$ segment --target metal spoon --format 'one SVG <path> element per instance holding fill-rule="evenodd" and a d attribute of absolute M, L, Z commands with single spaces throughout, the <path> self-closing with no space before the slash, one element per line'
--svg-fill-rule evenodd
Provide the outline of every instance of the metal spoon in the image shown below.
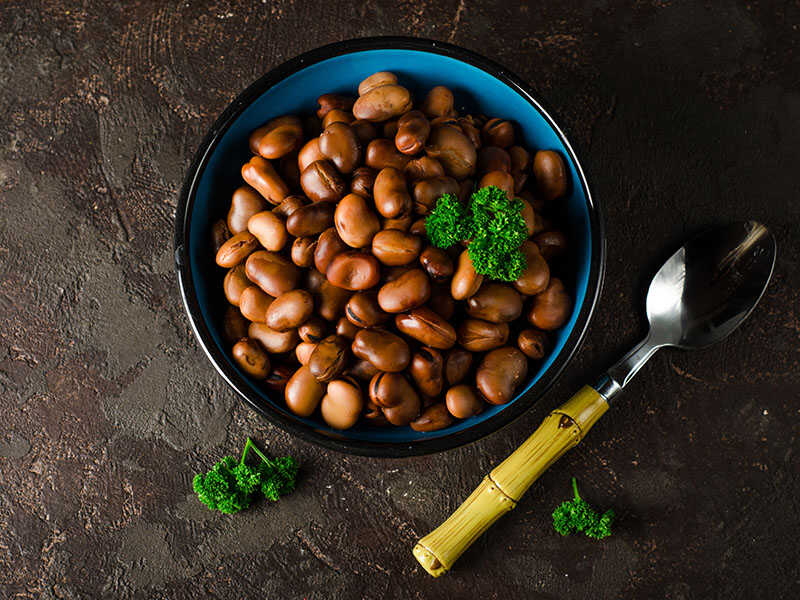
<path fill-rule="evenodd" d="M 725 338 L 749 316 L 763 294 L 772 274 L 776 255 L 776 243 L 773 235 L 760 223 L 752 221 L 737 223 L 701 234 L 690 240 L 667 260 L 651 281 L 647 295 L 646 306 L 650 328 L 646 338 L 606 372 L 595 386 L 585 386 L 567 402 L 550 413 L 536 431 L 513 453 L 487 476 L 478 487 L 442 525 L 419 541 L 412 552 L 429 574 L 436 577 L 447 571 L 462 553 L 501 516 L 513 508 L 525 492 L 551 464 L 580 441 L 637 372 L 658 349 L 667 346 L 689 349 L 702 348 Z"/>

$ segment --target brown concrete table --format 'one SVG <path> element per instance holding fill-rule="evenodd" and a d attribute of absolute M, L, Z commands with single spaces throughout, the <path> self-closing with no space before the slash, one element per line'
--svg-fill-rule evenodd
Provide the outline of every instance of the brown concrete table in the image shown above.
<path fill-rule="evenodd" d="M 798 598 L 800 355 L 800 34 L 797 2 L 580 2 L 480 3 L 470 0 L 406 2 L 144 2 L 8 0 L 0 5 L 0 504 L 0 598 L 644 598 Z M 338 455 L 293 439 L 243 407 L 209 365 L 193 339 L 179 299 L 172 263 L 172 222 L 176 197 L 191 155 L 214 118 L 242 88 L 282 60 L 327 42 L 379 33 L 416 35 L 451 41 L 493 58 L 530 81 L 559 113 L 587 166 L 596 197 L 607 213 L 609 255 L 605 288 L 585 345 L 558 384 L 524 418 L 481 442 L 440 455 L 391 462 Z M 667 350 L 656 357 L 584 443 L 549 471 L 513 512 L 476 543 L 447 577 L 433 581 L 411 558 L 412 543 L 452 511 L 486 471 L 522 441 L 547 411 L 644 333 L 642 291 L 654 268 L 687 234 L 705 225 L 751 217 L 770 225 L 778 239 L 779 257 L 773 282 L 751 320 L 724 344 L 692 355 Z M 292 453 L 304 463 L 297 493 L 276 505 L 263 505 L 233 517 L 210 513 L 190 493 L 191 475 L 239 448 L 250 433 L 273 453 Z M 617 534 L 599 544 L 582 537 L 561 538 L 551 529 L 549 513 L 570 494 L 569 476 L 577 475 L 590 501 L 619 512 Z"/>

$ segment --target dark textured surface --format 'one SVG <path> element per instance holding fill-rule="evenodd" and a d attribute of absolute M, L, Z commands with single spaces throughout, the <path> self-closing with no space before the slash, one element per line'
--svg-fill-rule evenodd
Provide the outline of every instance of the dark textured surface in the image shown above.
<path fill-rule="evenodd" d="M 0 598 L 686 598 L 793 598 L 800 594 L 797 554 L 800 520 L 797 426 L 800 415 L 800 226 L 800 6 L 795 2 L 541 2 L 518 5 L 467 1 L 282 3 L 38 2 L 31 0 L 0 5 L 0 410 Z M 239 91 L 272 66 L 304 50 L 349 37 L 380 34 L 418 35 L 451 41 L 495 59 L 531 82 L 556 110 L 577 146 L 607 217 L 609 256 L 605 289 L 585 345 L 556 387 L 520 421 L 483 441 L 445 454 L 409 460 L 383 461 L 332 454 L 291 438 L 246 410 L 211 368 L 193 339 L 181 307 L 172 266 L 172 219 L 178 190 L 193 151 L 214 118 Z M 656 356 L 587 440 L 550 470 L 512 513 L 475 544 L 447 577 L 433 581 L 409 554 L 414 541 L 451 512 L 487 470 L 523 440 L 549 410 L 644 333 L 642 292 L 651 272 L 684 236 L 702 226 L 742 218 L 757 218 L 774 229 L 780 250 L 774 280 L 750 321 L 721 346 L 691 355 L 669 350 Z M 237 449 L 250 433 L 273 453 L 293 453 L 303 462 L 303 478 L 295 495 L 234 517 L 208 513 L 190 493 L 190 476 Z M 549 526 L 549 512 L 565 497 L 574 473 L 591 500 L 620 513 L 618 533 L 600 544 L 580 537 L 560 538 Z"/>

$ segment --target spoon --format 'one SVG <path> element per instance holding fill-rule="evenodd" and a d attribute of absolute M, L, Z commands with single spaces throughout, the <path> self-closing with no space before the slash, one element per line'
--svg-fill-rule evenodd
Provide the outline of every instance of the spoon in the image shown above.
<path fill-rule="evenodd" d="M 651 281 L 645 302 L 650 328 L 646 337 L 602 376 L 595 386 L 585 386 L 564 404 L 550 413 L 535 432 L 514 452 L 491 472 L 451 516 L 439 527 L 419 541 L 412 553 L 430 575 L 437 577 L 447 571 L 464 551 L 501 516 L 515 507 L 522 496 L 544 471 L 568 450 L 578 444 L 638 371 L 659 348 L 671 346 L 689 350 L 705 347 L 724 339 L 748 317 L 763 294 L 772 274 L 776 255 L 776 243 L 774 237 L 763 224 L 752 221 L 737 223 L 701 234 L 690 240 L 667 260 Z"/>

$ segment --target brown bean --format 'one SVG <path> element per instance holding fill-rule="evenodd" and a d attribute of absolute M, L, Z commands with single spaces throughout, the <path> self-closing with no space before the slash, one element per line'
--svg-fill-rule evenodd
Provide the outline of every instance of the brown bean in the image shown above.
<path fill-rule="evenodd" d="M 399 372 L 404 370 L 410 362 L 410 350 L 408 344 L 400 337 L 388 331 L 379 329 L 361 329 L 356 335 L 352 343 L 352 351 L 355 356 L 370 362 L 381 371 L 392 372 Z"/>
<path fill-rule="evenodd" d="M 404 314 L 400 314 L 395 317 L 395 324 L 398 330 L 407 336 L 417 340 L 428 346 L 439 349 L 450 349 L 456 342 L 456 332 L 452 325 L 446 320 L 429 308 L 423 306 Z"/>
<path fill-rule="evenodd" d="M 272 212 L 285 219 L 289 216 L 296 210 L 306 204 L 305 200 L 302 196 L 296 195 L 286 196 L 280 204 L 273 208 Z"/>
<path fill-rule="evenodd" d="M 302 176 L 302 172 L 312 163 L 319 160 L 325 160 L 326 158 L 321 149 L 319 137 L 314 137 L 305 144 L 300 150 L 298 154 L 298 167 L 301 172 L 301 178 Z"/>
<path fill-rule="evenodd" d="M 333 109 L 324 116 L 322 123 L 323 131 L 331 125 L 335 123 L 349 124 L 355 120 L 354 116 L 348 111 L 337 109 Z"/>
<path fill-rule="evenodd" d="M 504 191 L 509 199 L 514 199 L 514 180 L 511 174 L 505 171 L 490 171 L 482 177 L 479 183 L 479 188 L 494 186 Z"/>
<path fill-rule="evenodd" d="M 433 129 L 431 133 L 425 150 L 427 155 L 440 161 L 447 174 L 457 179 L 462 179 L 470 175 L 474 172 L 477 159 L 477 155 L 475 147 L 469 139 L 459 128 L 448 126 L 441 126 Z"/>
<path fill-rule="evenodd" d="M 424 217 L 414 221 L 409 229 L 409 233 L 413 233 L 419 235 L 426 235 L 426 231 L 425 218 Z"/>
<path fill-rule="evenodd" d="M 399 119 L 391 119 L 383 123 L 382 130 L 382 137 L 389 139 L 394 139 L 397 133 L 398 129 L 398 125 Z"/>
<path fill-rule="evenodd" d="M 440 176 L 419 181 L 415 184 L 413 189 L 414 203 L 414 210 L 417 215 L 427 215 L 433 210 L 439 197 L 445 194 L 450 194 L 457 195 L 459 191 L 459 185 L 457 181 L 451 177 L 445 176 Z"/>
<path fill-rule="evenodd" d="M 375 126 L 371 122 L 364 120 L 355 120 L 350 124 L 361 146 L 365 147 L 374 139 L 378 137 L 378 132 Z"/>
<path fill-rule="evenodd" d="M 230 207 L 227 217 L 227 227 L 231 234 L 237 234 L 248 230 L 248 222 L 249 218 L 258 213 L 267 209 L 268 204 L 258 192 L 249 186 L 241 186 L 233 193 Z"/>
<path fill-rule="evenodd" d="M 535 360 L 539 360 L 543 358 L 549 349 L 549 341 L 546 333 L 538 329 L 531 328 L 520 331 L 517 341 L 517 345 L 522 352 L 531 359 Z"/>
<path fill-rule="evenodd" d="M 566 235 L 562 232 L 557 230 L 550 230 L 539 233 L 533 238 L 533 242 L 538 246 L 541 254 L 548 262 L 555 259 L 559 258 L 565 254 L 567 249 L 568 243 Z"/>
<path fill-rule="evenodd" d="M 245 263 L 246 271 L 248 278 L 261 288 L 265 292 L 273 297 L 277 297 L 297 287 L 300 277 L 300 271 L 295 265 L 283 256 L 262 249 L 250 255 Z"/>
<path fill-rule="evenodd" d="M 431 296 L 427 304 L 432 310 L 442 317 L 447 320 L 451 319 L 455 312 L 455 302 L 450 293 L 449 285 L 445 284 L 433 284 L 432 289 Z"/>
<path fill-rule="evenodd" d="M 507 323 L 492 323 L 487 321 L 476 319 L 466 319 L 459 324 L 457 332 L 458 343 L 464 348 L 472 352 L 481 352 L 491 350 L 504 345 L 508 339 L 509 331 L 509 327 Z"/>
<path fill-rule="evenodd" d="M 353 251 L 348 251 L 337 255 L 330 264 L 326 272 L 326 276 L 333 285 L 352 291 L 364 290 L 376 285 L 380 279 L 380 267 L 376 258 L 368 253 Z"/>
<path fill-rule="evenodd" d="M 412 269 L 394 280 L 383 285 L 378 292 L 378 303 L 385 312 L 392 313 L 404 312 L 422 305 L 428 300 L 431 294 L 430 282 L 425 272 L 420 269 Z"/>
<path fill-rule="evenodd" d="M 326 279 L 324 275 L 315 269 L 312 264 L 312 268 L 305 271 L 305 287 L 313 294 L 319 294 Z"/>
<path fill-rule="evenodd" d="M 248 229 L 258 240 L 261 245 L 266 249 L 272 251 L 279 251 L 284 247 L 288 240 L 287 230 L 284 221 L 272 211 L 262 211 L 252 216 L 248 222 Z"/>
<path fill-rule="evenodd" d="M 519 293 L 508 285 L 494 282 L 489 282 L 481 286 L 478 292 L 469 298 L 467 302 L 467 313 L 472 317 L 496 323 L 510 322 L 518 318 L 522 313 L 522 299 Z"/>
<path fill-rule="evenodd" d="M 448 88 L 444 86 L 436 86 L 430 90 L 423 101 L 421 108 L 425 115 L 430 118 L 434 118 L 444 116 L 450 116 L 454 114 L 454 97 L 452 91 Z"/>
<path fill-rule="evenodd" d="M 332 110 L 336 109 L 348 111 L 351 110 L 356 98 L 340 94 L 327 93 L 320 96 L 317 100 L 319 107 L 316 114 L 318 118 L 322 119 Z"/>
<path fill-rule="evenodd" d="M 233 306 L 229 306 L 225 311 L 222 322 L 223 328 L 223 337 L 229 344 L 233 344 L 239 339 L 247 336 L 249 322 L 242 314 L 239 309 Z"/>
<path fill-rule="evenodd" d="M 444 250 L 429 245 L 420 255 L 419 259 L 421 264 L 430 278 L 434 281 L 444 281 L 453 275 L 454 271 L 454 265 L 452 260 Z"/>
<path fill-rule="evenodd" d="M 311 373 L 308 366 L 301 366 L 292 376 L 287 383 L 285 390 L 285 401 L 288 408 L 295 414 L 302 417 L 308 417 L 313 414 L 320 402 L 325 392 L 325 386 L 317 381 Z"/>
<path fill-rule="evenodd" d="M 273 390 L 283 392 L 288 381 L 295 370 L 292 366 L 285 364 L 278 364 L 273 366 L 269 376 L 264 380 L 264 384 L 269 388 Z"/>
<path fill-rule="evenodd" d="M 521 275 L 517 280 L 513 282 L 514 287 L 521 293 L 527 295 L 534 295 L 539 293 L 547 288 L 550 278 L 550 273 L 549 266 L 540 252 L 538 246 L 534 243 L 529 241 L 525 241 L 520 248 L 524 255 L 526 262 L 526 266 Z"/>
<path fill-rule="evenodd" d="M 449 115 L 447 116 L 442 116 L 431 119 L 431 127 L 450 126 L 460 131 L 461 131 L 461 127 L 457 115 Z"/>
<path fill-rule="evenodd" d="M 407 178 L 411 183 L 415 183 L 421 180 L 436 177 L 444 176 L 444 169 L 438 160 L 425 156 L 423 156 L 409 161 L 404 168 L 404 172 Z"/>
<path fill-rule="evenodd" d="M 337 321 L 336 328 L 336 334 L 340 336 L 344 337 L 352 341 L 359 330 L 359 327 L 350 322 L 346 317 L 342 317 Z"/>
<path fill-rule="evenodd" d="M 396 75 L 394 73 L 387 71 L 380 71 L 373 74 L 360 82 L 358 88 L 358 92 L 360 96 L 365 94 L 377 87 L 384 86 L 382 85 L 396 84 L 398 80 Z"/>
<path fill-rule="evenodd" d="M 309 359 L 308 367 L 313 376 L 319 381 L 328 381 L 338 376 L 343 371 L 346 366 L 349 355 L 350 340 L 339 335 L 332 335 L 325 338 L 317 344 Z"/>
<path fill-rule="evenodd" d="M 566 323 L 570 315 L 572 307 L 572 301 L 561 280 L 557 278 L 551 278 L 547 288 L 534 297 L 527 316 L 529 323 L 540 329 L 548 331 L 557 329 Z"/>
<path fill-rule="evenodd" d="M 399 266 L 389 267 L 383 270 L 382 283 L 388 283 L 396 280 L 407 273 L 416 267 L 413 265 L 405 265 Z"/>
<path fill-rule="evenodd" d="M 314 256 L 314 263 L 317 270 L 324 273 L 335 257 L 348 249 L 348 246 L 342 241 L 337 232 L 336 228 L 330 227 L 321 233 L 318 239 Z"/>
<path fill-rule="evenodd" d="M 316 248 L 317 240 L 311 237 L 297 237 L 293 243 L 291 250 L 291 257 L 293 262 L 299 267 L 307 268 L 313 265 L 314 261 L 314 253 Z"/>
<path fill-rule="evenodd" d="M 327 158 L 332 161 L 338 170 L 342 173 L 349 174 L 357 167 L 361 157 L 361 146 L 353 129 L 347 123 L 337 122 L 328 125 L 320 136 L 320 149 Z"/>
<path fill-rule="evenodd" d="M 342 379 L 337 379 L 328 384 L 326 393 L 321 402 L 321 414 L 325 422 L 334 429 L 345 430 L 354 426 L 358 420 L 364 404 L 362 393 L 356 384 L 348 380 Z"/>
<path fill-rule="evenodd" d="M 430 133 L 430 124 L 428 120 L 422 112 L 417 110 L 413 110 L 404 114 L 398 121 L 398 128 L 395 138 L 395 145 L 398 150 L 404 154 L 411 155 L 416 154 L 422 151 Z"/>
<path fill-rule="evenodd" d="M 532 206 L 528 201 L 522 198 L 517 198 L 522 204 L 522 208 L 520 212 L 525 222 L 528 235 L 531 236 L 536 231 L 537 223 L 537 218 Z"/>
<path fill-rule="evenodd" d="M 377 300 L 377 294 L 374 290 L 367 292 L 359 292 L 353 295 L 348 302 L 345 308 L 345 315 L 348 320 L 355 325 L 362 328 L 373 327 L 378 325 L 386 321 L 390 315 L 381 310 Z"/>
<path fill-rule="evenodd" d="M 230 238 L 222 245 L 217 253 L 215 259 L 218 266 L 225 268 L 231 268 L 239 264 L 258 248 L 258 239 L 248 231 L 244 231 L 235 235 Z"/>
<path fill-rule="evenodd" d="M 382 219 L 382 230 L 393 230 L 407 232 L 413 222 L 413 218 L 410 211 L 408 213 L 399 215 L 398 217 L 389 219 Z"/>
<path fill-rule="evenodd" d="M 526 149 L 520 146 L 513 146 L 507 150 L 511 160 L 511 173 L 517 173 L 527 171 L 530 165 L 530 155 Z"/>
<path fill-rule="evenodd" d="M 348 246 L 355 248 L 361 248 L 370 244 L 373 238 L 380 230 L 380 223 L 376 214 L 370 207 L 365 197 L 357 193 L 352 193 L 345 196 L 337 205 L 334 216 L 334 223 L 339 236 Z"/>
<path fill-rule="evenodd" d="M 451 295 L 456 300 L 465 300 L 477 292 L 483 282 L 484 276 L 476 272 L 473 266 L 467 250 L 463 250 L 460 255 L 455 272 L 451 281 Z"/>
<path fill-rule="evenodd" d="M 266 325 L 274 330 L 281 332 L 297 328 L 310 318 L 314 309 L 314 301 L 312 296 L 308 291 L 297 289 L 286 292 L 276 298 L 267 311 L 266 318 Z"/>
<path fill-rule="evenodd" d="M 384 265 L 393 266 L 408 265 L 416 260 L 422 248 L 422 239 L 418 236 L 394 229 L 387 229 L 376 233 L 372 240 L 372 253 Z"/>
<path fill-rule="evenodd" d="M 309 360 L 311 355 L 315 349 L 317 344 L 309 342 L 302 342 L 296 346 L 295 351 L 296 357 L 298 361 L 302 365 L 308 365 Z"/>
<path fill-rule="evenodd" d="M 343 313 L 346 305 L 352 294 L 351 292 L 335 285 L 327 280 L 323 280 L 320 287 L 316 304 L 318 313 L 325 319 L 329 321 L 336 321 Z"/>
<path fill-rule="evenodd" d="M 373 190 L 375 205 L 379 213 L 385 218 L 393 218 L 409 211 L 412 205 L 411 200 L 402 171 L 388 167 L 381 170 L 376 177 Z"/>
<path fill-rule="evenodd" d="M 493 171 L 502 171 L 510 173 L 511 171 L 512 160 L 510 154 L 505 149 L 494 146 L 484 146 L 478 151 L 477 158 L 477 171 L 480 173 L 487 173 Z"/>
<path fill-rule="evenodd" d="M 453 420 L 444 403 L 439 402 L 424 409 L 420 416 L 408 424 L 414 431 L 427 432 L 434 431 L 442 429 L 452 424 Z"/>
<path fill-rule="evenodd" d="M 266 124 L 263 129 L 263 134 L 258 142 L 257 153 L 265 159 L 278 159 L 298 149 L 302 142 L 303 136 L 303 127 L 302 122 L 297 116 L 287 115 L 274 119 Z"/>
<path fill-rule="evenodd" d="M 374 169 L 379 170 L 389 167 L 403 171 L 411 158 L 401 153 L 397 150 L 392 140 L 383 138 L 378 138 L 369 142 L 365 154 L 365 161 L 366 165 Z"/>
<path fill-rule="evenodd" d="M 278 354 L 294 350 L 299 343 L 299 338 L 296 330 L 292 329 L 284 331 L 277 331 L 262 323 L 252 322 L 248 328 L 248 337 L 257 340 L 262 347 L 268 352 L 272 354 Z"/>
<path fill-rule="evenodd" d="M 269 373 L 270 369 L 270 362 L 267 354 L 258 343 L 253 340 L 244 337 L 233 346 L 232 353 L 233 357 L 238 366 L 250 376 L 257 380 L 265 379 Z"/>
<path fill-rule="evenodd" d="M 368 381 L 372 379 L 379 371 L 371 362 L 363 359 L 356 359 L 352 364 L 348 370 L 347 373 L 361 380 Z"/>
<path fill-rule="evenodd" d="M 460 384 L 452 387 L 446 392 L 446 406 L 449 413 L 454 417 L 460 419 L 466 419 L 481 413 L 484 408 L 483 402 L 477 395 L 472 387 L 464 384 Z"/>
<path fill-rule="evenodd" d="M 394 84 L 385 84 L 376 87 L 372 87 L 358 98 L 353 106 L 352 112 L 356 118 L 376 122 L 384 121 L 403 114 L 411 108 L 411 96 L 409 91 L 404 87 Z"/>
<path fill-rule="evenodd" d="M 313 316 L 305 321 L 298 329 L 298 333 L 303 342 L 319 343 L 325 336 L 327 328 L 327 324 L 323 319 L 318 316 Z"/>
<path fill-rule="evenodd" d="M 369 383 L 369 395 L 373 403 L 383 408 L 384 415 L 389 422 L 398 426 L 407 425 L 418 416 L 421 407 L 421 403 L 418 395 L 411 384 L 400 373 L 377 373 Z"/>
<path fill-rule="evenodd" d="M 486 122 L 481 131 L 483 140 L 486 145 L 491 145 L 503 148 L 507 148 L 514 145 L 515 135 L 513 124 L 509 121 L 498 118 L 493 118 Z"/>
<path fill-rule="evenodd" d="M 458 126 L 471 142 L 476 149 L 480 149 L 482 145 L 481 134 L 480 130 L 469 120 L 465 118 L 458 118 Z"/>
<path fill-rule="evenodd" d="M 425 395 L 429 397 L 436 397 L 441 393 L 444 385 L 444 362 L 442 356 L 436 349 L 423 347 L 413 355 L 409 372 L 420 391 Z"/>
<path fill-rule="evenodd" d="M 246 183 L 257 190 L 264 198 L 273 204 L 278 205 L 289 193 L 289 188 L 276 171 L 269 161 L 260 156 L 253 156 L 249 161 L 242 166 L 241 173 L 242 177 Z"/>
<path fill-rule="evenodd" d="M 240 264 L 229 270 L 223 281 L 223 289 L 227 300 L 231 305 L 239 306 L 240 297 L 241 293 L 245 288 L 250 286 L 251 282 L 247 278 L 244 265 Z"/>
<path fill-rule="evenodd" d="M 375 179 L 377 172 L 369 167 L 360 167 L 354 171 L 351 181 L 351 191 L 366 198 L 371 198 Z"/>
<path fill-rule="evenodd" d="M 547 150 L 537 152 L 534 156 L 533 166 L 532 170 L 536 180 L 537 188 L 539 192 L 545 201 L 551 201 L 566 194 L 568 185 L 568 177 L 565 163 L 561 156 L 558 152 Z"/>
<path fill-rule="evenodd" d="M 335 204 L 332 202 L 314 202 L 314 203 L 304 206 L 294 211 L 288 218 L 286 222 L 287 231 L 292 235 L 297 237 L 312 236 L 320 233 L 333 225 L 333 218 L 335 210 Z"/>
<path fill-rule="evenodd" d="M 505 404 L 511 400 L 516 389 L 526 378 L 528 370 L 528 365 L 526 357 L 519 349 L 512 347 L 503 347 L 494 350 L 485 355 L 476 373 L 476 383 L 479 390 L 485 399 L 495 405 Z"/>
<path fill-rule="evenodd" d="M 473 357 L 472 353 L 464 349 L 456 347 L 449 351 L 445 360 L 445 377 L 450 386 L 457 384 L 466 378 L 472 365 Z"/>
<path fill-rule="evenodd" d="M 211 245 L 212 251 L 216 254 L 222 246 L 232 235 L 225 220 L 221 219 L 215 221 L 211 228 Z"/>
<path fill-rule="evenodd" d="M 302 171 L 300 180 L 302 188 L 306 196 L 314 202 L 336 202 L 342 197 L 346 189 L 345 184 L 336 168 L 334 164 L 328 160 L 316 160 L 310 164 Z"/>
<path fill-rule="evenodd" d="M 243 290 L 240 295 L 239 308 L 243 316 L 250 321 L 262 323 L 266 322 L 266 313 L 274 298 L 266 294 L 258 286 L 252 285 Z"/>

